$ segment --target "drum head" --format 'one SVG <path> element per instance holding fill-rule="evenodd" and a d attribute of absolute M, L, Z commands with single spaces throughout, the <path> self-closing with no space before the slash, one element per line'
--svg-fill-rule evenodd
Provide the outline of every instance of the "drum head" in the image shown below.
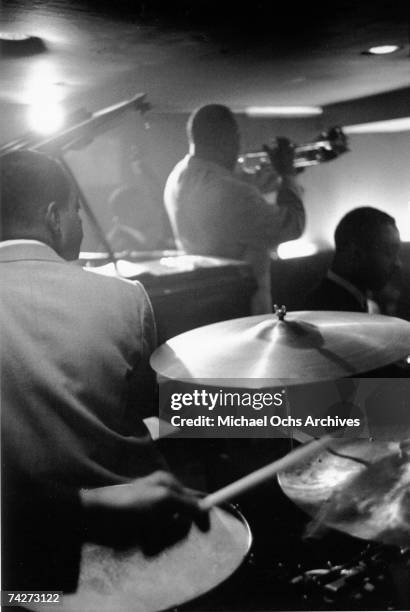
<path fill-rule="evenodd" d="M 248 525 L 242 515 L 233 509 L 225 510 L 217 508 L 210 512 L 210 531 L 204 534 L 194 524 L 185 539 L 166 549 L 156 556 L 147 557 L 140 550 L 135 548 L 125 551 L 115 551 L 109 548 L 88 544 L 83 547 L 79 586 L 76 594 L 64 596 L 58 612 L 111 612 L 115 611 L 156 612 L 188 602 L 211 590 L 232 575 L 241 564 L 248 553 L 251 545 L 251 534 Z"/>

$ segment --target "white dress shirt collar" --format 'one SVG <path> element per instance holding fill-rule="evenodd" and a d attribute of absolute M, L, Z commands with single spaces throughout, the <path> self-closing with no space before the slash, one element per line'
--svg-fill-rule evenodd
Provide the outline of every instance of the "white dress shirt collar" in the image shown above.
<path fill-rule="evenodd" d="M 33 244 L 38 244 L 42 246 L 48 246 L 43 242 L 38 240 L 30 239 L 10 239 L 12 240 L 8 240 L 0 241 L 0 248 L 3 247 L 14 245 Z"/>

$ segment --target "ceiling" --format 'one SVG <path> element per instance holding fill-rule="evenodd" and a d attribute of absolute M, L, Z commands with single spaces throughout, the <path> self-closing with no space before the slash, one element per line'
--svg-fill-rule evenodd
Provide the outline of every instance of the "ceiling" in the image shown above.
<path fill-rule="evenodd" d="M 326 105 L 410 86 L 409 21 L 407 3 L 379 1 L 317 0 L 301 8 L 292 2 L 278 4 L 275 0 L 249 0 L 241 3 L 231 0 L 177 0 L 168 3 L 160 0 L 129 0 L 76 2 L 67 0 L 5 1 L 1 3 L 2 31 L 38 36 L 46 43 L 43 52 L 29 56 L 3 48 L 0 82 L 0 104 L 14 106 L 30 103 L 34 80 L 69 107 L 87 106 L 94 110 L 144 91 L 158 112 L 188 111 L 205 102 L 225 103 L 238 111 L 257 105 Z M 361 53 L 372 44 L 396 43 L 402 48 L 390 56 L 372 56 Z"/>

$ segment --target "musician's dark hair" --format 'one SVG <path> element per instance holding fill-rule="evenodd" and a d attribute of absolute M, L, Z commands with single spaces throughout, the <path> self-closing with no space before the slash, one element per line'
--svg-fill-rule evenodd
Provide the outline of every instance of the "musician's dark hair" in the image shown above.
<path fill-rule="evenodd" d="M 39 152 L 31 150 L 18 150 L 6 154 L 0 158 L 1 217 L 1 235 L 7 237 L 8 228 L 29 227 L 33 224 L 37 223 L 42 213 L 46 211 L 47 207 L 54 200 L 59 208 L 64 208 L 69 201 L 70 189 L 70 181 L 62 166 L 58 161 Z"/>
<path fill-rule="evenodd" d="M 216 104 L 209 104 L 196 109 L 190 116 L 187 123 L 187 133 L 189 141 L 210 148 L 217 146 L 219 136 L 223 136 L 228 130 L 236 129 L 236 120 L 231 110 L 227 106 Z"/>
<path fill-rule="evenodd" d="M 389 225 L 396 227 L 395 219 L 391 216 L 383 211 L 372 207 L 359 207 L 350 211 L 341 219 L 336 228 L 334 236 L 336 251 L 340 251 L 350 245 L 365 246 L 374 246 L 374 239 L 377 235 L 379 228 Z"/>

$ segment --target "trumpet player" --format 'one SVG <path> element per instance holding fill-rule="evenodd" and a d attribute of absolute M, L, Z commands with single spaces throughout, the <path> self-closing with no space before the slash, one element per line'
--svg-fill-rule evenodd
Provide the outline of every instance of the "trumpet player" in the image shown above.
<path fill-rule="evenodd" d="M 282 179 L 275 204 L 267 203 L 259 189 L 234 174 L 240 147 L 240 135 L 237 122 L 232 112 L 226 106 L 211 104 L 201 107 L 192 113 L 187 122 L 187 132 L 189 152 L 174 168 L 168 178 L 164 194 L 164 200 L 177 246 L 188 253 L 244 260 L 251 265 L 256 283 L 256 290 L 253 296 L 252 309 L 253 314 L 271 313 L 272 305 L 270 279 L 270 253 L 281 242 L 298 238 L 303 231 L 305 223 L 305 212 L 293 162 L 294 158 L 293 148 L 286 139 L 279 139 L 277 148 L 267 150 L 272 165 Z"/>

